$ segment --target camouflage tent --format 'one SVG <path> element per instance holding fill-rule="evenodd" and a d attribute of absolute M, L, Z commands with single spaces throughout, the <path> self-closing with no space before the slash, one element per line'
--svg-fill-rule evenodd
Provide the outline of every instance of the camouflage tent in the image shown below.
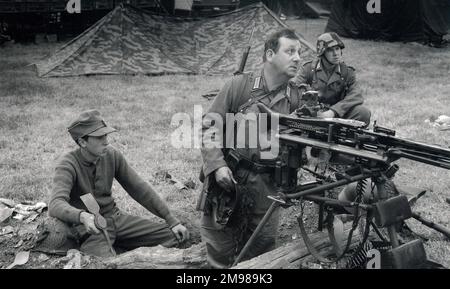
<path fill-rule="evenodd" d="M 230 74 L 237 69 L 242 54 L 249 41 L 251 35 L 251 49 L 247 64 L 246 70 L 254 70 L 260 67 L 264 45 L 264 36 L 285 26 L 267 7 L 261 4 L 256 4 L 222 15 L 198 19 L 190 18 L 181 18 L 157 15 L 126 5 L 119 6 L 83 33 L 62 47 L 53 55 L 36 64 L 38 75 L 42 77 L 89 75 L 90 74 L 143 74 L 156 75 L 170 73 L 203 74 Z M 304 44 L 305 58 L 308 57 L 313 47 L 302 38 Z"/>

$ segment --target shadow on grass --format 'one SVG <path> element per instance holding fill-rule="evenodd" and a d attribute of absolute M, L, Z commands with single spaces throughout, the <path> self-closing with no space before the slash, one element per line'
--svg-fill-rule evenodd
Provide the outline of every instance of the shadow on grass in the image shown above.
<path fill-rule="evenodd" d="M 3 84 L 0 90 L 0 97 L 9 97 L 11 98 L 9 102 L 10 105 L 26 105 L 34 101 L 37 101 L 43 97 L 46 98 L 50 98 L 54 97 L 55 92 L 54 88 L 50 85 L 36 78 L 28 77 L 17 78 L 12 75 L 8 77 L 4 77 L 1 80 Z M 35 98 L 36 96 L 40 96 L 36 99 Z"/>

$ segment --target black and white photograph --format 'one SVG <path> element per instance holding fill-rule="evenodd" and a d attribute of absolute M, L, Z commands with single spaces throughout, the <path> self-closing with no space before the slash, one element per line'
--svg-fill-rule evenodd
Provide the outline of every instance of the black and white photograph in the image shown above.
<path fill-rule="evenodd" d="M 241 286 L 267 288 L 282 281 L 277 272 L 326 272 L 383 269 L 450 270 L 450 0 L 444 0 L 5 0 L 0 0 L 0 269 L 172 269 L 169 277 L 151 275 L 173 285 L 187 288 Z"/>

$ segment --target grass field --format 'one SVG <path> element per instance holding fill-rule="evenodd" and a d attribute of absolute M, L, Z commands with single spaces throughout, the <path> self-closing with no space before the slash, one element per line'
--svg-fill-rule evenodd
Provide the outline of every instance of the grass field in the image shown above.
<path fill-rule="evenodd" d="M 210 103 L 201 94 L 221 87 L 229 77 L 195 76 L 101 76 L 39 79 L 30 64 L 56 50 L 59 44 L 42 44 L 28 46 L 8 45 L 0 49 L 0 196 L 18 201 L 47 201 L 51 191 L 53 162 L 61 154 L 76 147 L 66 130 L 68 123 L 82 110 L 96 108 L 100 110 L 108 124 L 118 129 L 120 133 L 112 134 L 111 143 L 124 152 L 129 162 L 167 201 L 178 217 L 192 223 L 196 232 L 199 214 L 194 210 L 200 184 L 197 178 L 201 160 L 199 149 L 174 149 L 170 143 L 170 136 L 176 127 L 170 125 L 172 115 L 178 112 L 185 112 L 193 116 L 193 105 L 202 105 L 205 110 Z M 450 48 L 438 49 L 415 44 L 391 43 L 344 39 L 346 46 L 344 53 L 346 63 L 356 68 L 357 76 L 368 107 L 372 110 L 372 120 L 377 120 L 378 124 L 396 129 L 399 136 L 449 147 L 450 131 L 441 132 L 423 122 L 426 118 L 443 114 L 450 115 Z M 396 179 L 398 183 L 426 188 L 428 192 L 413 209 L 429 219 L 450 228 L 450 205 L 444 201 L 450 194 L 449 171 L 408 161 L 399 161 L 400 169 Z M 428 256 L 450 267 L 450 243 L 441 235 L 413 221 L 407 221 L 411 228 L 430 239 L 426 244 Z M 322 20 L 290 20 L 286 22 L 313 43 L 315 38 L 324 28 L 326 22 Z M 115 183 L 114 191 L 119 207 L 130 213 L 152 217 L 148 212 L 128 197 L 119 184 Z M 197 184 L 197 189 L 180 191 L 161 176 L 162 171 L 166 171 L 182 181 L 194 180 Z"/>

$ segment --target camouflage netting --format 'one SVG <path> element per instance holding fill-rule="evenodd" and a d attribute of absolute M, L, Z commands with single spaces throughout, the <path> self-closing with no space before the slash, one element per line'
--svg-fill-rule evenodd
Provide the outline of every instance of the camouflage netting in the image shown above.
<path fill-rule="evenodd" d="M 251 41 L 251 48 L 245 71 L 258 70 L 262 61 L 262 55 L 264 47 L 264 38 L 269 34 L 285 26 L 264 4 L 256 4 L 219 16 L 198 19 L 171 17 L 152 14 L 146 11 L 127 5 L 119 6 L 80 35 L 62 47 L 53 55 L 36 64 L 38 75 L 42 77 L 69 76 L 96 74 L 146 74 L 153 75 L 177 73 L 190 74 L 230 74 L 237 70 L 242 55 L 249 41 L 254 26 L 254 32 Z M 313 47 L 303 39 L 305 60 L 309 58 Z"/>

